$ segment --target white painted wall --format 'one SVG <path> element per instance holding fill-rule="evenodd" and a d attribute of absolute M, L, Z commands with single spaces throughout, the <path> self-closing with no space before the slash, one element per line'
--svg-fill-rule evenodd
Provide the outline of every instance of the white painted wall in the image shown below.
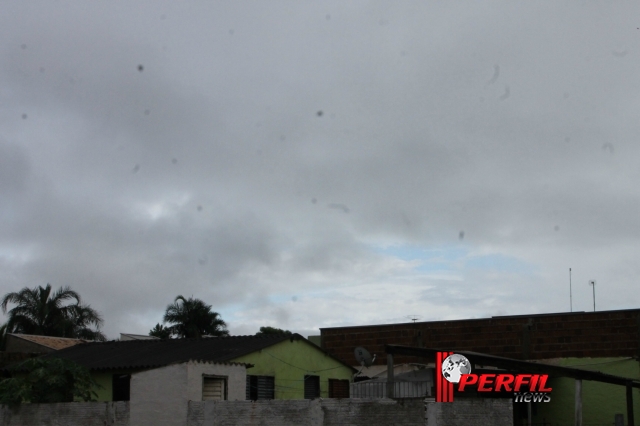
<path fill-rule="evenodd" d="M 227 377 L 227 394 L 228 400 L 245 400 L 246 376 L 246 367 L 239 365 L 230 365 L 191 361 L 187 363 L 176 364 L 132 374 L 131 381 L 130 408 L 130 426 L 182 426 L 187 424 L 188 410 L 188 401 L 202 401 L 202 382 L 203 375 Z"/>

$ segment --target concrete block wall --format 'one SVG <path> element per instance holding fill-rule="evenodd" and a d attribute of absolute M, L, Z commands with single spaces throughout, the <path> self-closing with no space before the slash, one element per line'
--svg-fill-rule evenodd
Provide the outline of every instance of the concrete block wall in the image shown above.
<path fill-rule="evenodd" d="M 189 401 L 185 417 L 171 423 L 176 426 L 329 426 L 362 426 L 383 425 L 406 426 L 474 426 L 485 424 L 495 426 L 511 426 L 513 422 L 512 404 L 510 399 L 496 399 L 462 400 L 451 403 L 426 402 L 421 399 L 393 400 L 384 399 L 317 399 L 311 400 L 229 401 Z M 136 424 L 130 421 L 129 402 L 88 402 L 90 403 L 24 404 L 14 410 L 0 406 L 0 426 L 143 426 L 155 424 L 145 421 Z"/>
<path fill-rule="evenodd" d="M 503 426 L 513 426 L 513 403 L 511 399 L 467 399 L 465 400 L 458 400 L 453 403 L 445 403 L 427 402 L 425 408 L 425 426 L 476 426 L 480 425 Z"/>
<path fill-rule="evenodd" d="M 424 401 L 420 399 L 399 401 L 382 399 L 374 400 L 342 399 L 316 399 L 312 400 L 229 401 L 221 401 L 189 402 L 188 426 L 230 426 L 234 425 L 287 426 L 361 426 L 381 425 L 410 426 L 424 426 L 425 418 Z"/>
<path fill-rule="evenodd" d="M 10 409 L 5 406 L 0 406 L 0 426 L 129 426 L 129 402 L 76 402 L 74 403 L 39 404 L 23 404 L 15 409 Z"/>
<path fill-rule="evenodd" d="M 321 347 L 348 364 L 355 364 L 354 349 L 360 345 L 378 356 L 375 364 L 386 364 L 385 345 L 391 344 L 452 350 L 467 350 L 518 359 L 542 359 L 576 357 L 611 357 L 640 355 L 640 309 L 629 310 L 497 317 L 480 319 L 423 322 L 321 329 Z M 420 362 L 416 357 L 395 356 L 394 363 Z"/>
<path fill-rule="evenodd" d="M 424 399 L 390 400 L 386 399 L 372 400 L 338 399 L 328 399 L 322 401 L 321 407 L 324 412 L 323 426 L 340 426 L 344 425 L 363 426 L 384 425 L 405 426 L 424 425 Z"/>

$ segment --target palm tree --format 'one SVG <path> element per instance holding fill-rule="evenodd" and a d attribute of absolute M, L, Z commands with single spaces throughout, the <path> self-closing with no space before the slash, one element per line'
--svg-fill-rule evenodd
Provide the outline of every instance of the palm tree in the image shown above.
<path fill-rule="evenodd" d="M 226 324 L 220 317 L 218 313 L 211 311 L 211 306 L 206 304 L 202 300 L 193 298 L 185 299 L 181 294 L 175 298 L 174 303 L 167 306 L 163 322 L 173 324 L 170 328 L 173 334 L 185 338 L 199 338 L 205 335 L 219 336 L 225 336 L 229 335 Z"/>
<path fill-rule="evenodd" d="M 106 337 L 99 331 L 99 329 L 103 322 L 101 316 L 89 305 L 76 304 L 71 306 L 71 316 L 68 321 L 71 330 L 70 334 L 80 339 L 91 340 L 105 341 Z M 90 325 L 95 326 L 96 330 L 89 328 Z"/>
<path fill-rule="evenodd" d="M 46 287 L 39 286 L 32 289 L 26 287 L 18 292 L 7 293 L 0 302 L 3 313 L 8 314 L 8 320 L 6 324 L 6 332 L 39 335 L 78 338 L 85 338 L 95 340 L 106 340 L 105 336 L 98 330 L 103 322 L 100 315 L 88 305 L 82 305 L 80 295 L 68 287 L 62 287 L 52 294 L 51 285 L 47 283 Z M 7 308 L 10 303 L 16 305 L 7 312 Z M 91 325 L 95 326 L 96 330 L 89 329 Z"/>
<path fill-rule="evenodd" d="M 163 339 L 167 339 L 171 338 L 172 332 L 171 328 L 170 327 L 166 327 L 158 323 L 157 323 L 155 327 L 149 331 L 149 336 L 157 337 L 158 338 Z"/>

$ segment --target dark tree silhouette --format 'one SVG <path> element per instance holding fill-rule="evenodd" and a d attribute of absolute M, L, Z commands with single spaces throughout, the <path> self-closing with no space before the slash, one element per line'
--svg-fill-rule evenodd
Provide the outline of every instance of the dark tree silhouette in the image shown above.
<path fill-rule="evenodd" d="M 186 299 L 181 295 L 175 298 L 174 303 L 167 306 L 163 322 L 173 324 L 169 327 L 174 336 L 186 338 L 199 338 L 206 335 L 217 336 L 225 336 L 229 335 L 225 322 L 221 319 L 219 313 L 211 311 L 211 306 L 199 299 L 192 298 Z"/>
<path fill-rule="evenodd" d="M 278 335 L 284 334 L 287 335 L 291 335 L 292 333 L 291 331 L 273 327 L 269 326 L 264 326 L 266 327 L 260 327 L 260 331 L 255 335 L 257 336 Z"/>
<path fill-rule="evenodd" d="M 167 327 L 164 326 L 158 323 L 157 323 L 155 327 L 149 331 L 149 336 L 157 337 L 161 339 L 166 339 L 171 338 L 172 332 L 171 328 Z"/>
<path fill-rule="evenodd" d="M 17 292 L 6 293 L 0 302 L 3 313 L 7 314 L 6 333 L 16 333 L 75 338 L 81 338 L 91 340 L 106 340 L 105 336 L 98 330 L 103 322 L 100 315 L 88 305 L 82 305 L 80 295 L 68 287 L 63 287 L 52 293 L 51 285 L 47 283 L 46 287 L 39 286 L 32 289 L 26 287 Z M 13 308 L 7 311 L 8 304 L 15 304 Z M 95 330 L 89 327 L 95 326 Z"/>

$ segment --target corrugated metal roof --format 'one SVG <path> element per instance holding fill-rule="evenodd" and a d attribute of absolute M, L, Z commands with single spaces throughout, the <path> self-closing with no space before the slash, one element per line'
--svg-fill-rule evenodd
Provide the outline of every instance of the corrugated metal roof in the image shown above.
<path fill-rule="evenodd" d="M 69 338 L 46 336 L 9 333 L 9 335 L 41 345 L 55 350 L 59 350 L 67 348 L 83 343 L 87 342 L 86 340 Z"/>
<path fill-rule="evenodd" d="M 304 338 L 296 333 L 290 336 L 285 335 L 265 336 L 236 336 L 194 339 L 133 340 L 125 341 L 93 342 L 75 346 L 46 355 L 65 358 L 83 365 L 92 370 L 147 368 L 154 368 L 171 364 L 190 361 L 213 362 L 221 363 L 230 361 L 244 355 L 257 351 L 287 340 L 299 340 Z"/>
<path fill-rule="evenodd" d="M 142 335 L 127 333 L 120 333 L 120 340 L 126 341 L 127 340 L 155 340 L 159 339 L 158 337 L 146 335 Z"/>

